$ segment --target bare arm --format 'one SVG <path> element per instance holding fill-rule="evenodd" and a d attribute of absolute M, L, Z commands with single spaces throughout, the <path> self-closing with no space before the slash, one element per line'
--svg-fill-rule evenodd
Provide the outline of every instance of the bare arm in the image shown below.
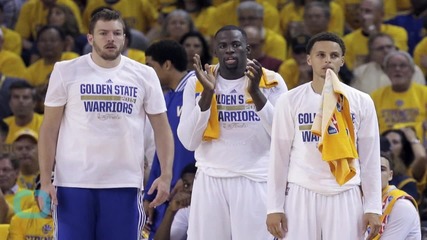
<path fill-rule="evenodd" d="M 421 142 L 417 141 L 417 137 L 415 132 L 412 128 L 406 127 L 401 129 L 405 135 L 407 139 L 411 142 L 411 147 L 413 151 L 414 155 L 414 160 L 411 165 L 410 168 L 412 172 L 412 177 L 418 181 L 418 182 L 422 182 L 425 174 L 426 168 L 427 159 L 426 155 L 426 151 L 424 147 Z"/>
<path fill-rule="evenodd" d="M 174 154 L 174 142 L 172 133 L 167 117 L 166 113 L 162 113 L 158 114 L 148 114 L 148 117 L 152 126 L 154 132 L 155 142 L 157 152 L 160 164 L 161 169 L 161 173 L 160 177 L 155 180 L 150 188 L 148 193 L 151 194 L 156 190 L 157 190 L 156 198 L 150 203 L 150 207 L 156 207 L 166 201 L 168 197 L 170 189 L 170 184 L 172 177 L 172 169 Z"/>
<path fill-rule="evenodd" d="M 38 146 L 38 154 L 40 170 L 41 192 L 44 192 L 48 194 L 54 204 L 57 204 L 56 191 L 53 186 L 51 182 L 51 176 L 54 165 L 55 159 L 58 136 L 60 127 L 64 112 L 64 106 L 58 107 L 49 107 L 45 106 L 44 117 L 40 130 Z M 39 205 L 42 210 L 44 201 L 42 194 L 38 199 Z"/>

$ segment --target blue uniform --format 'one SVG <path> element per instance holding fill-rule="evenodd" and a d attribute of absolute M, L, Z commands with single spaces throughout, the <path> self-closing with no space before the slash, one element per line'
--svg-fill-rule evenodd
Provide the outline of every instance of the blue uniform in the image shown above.
<path fill-rule="evenodd" d="M 180 119 L 183 102 L 183 92 L 188 79 L 195 76 L 194 70 L 185 75 L 178 85 L 176 89 L 165 94 L 165 98 L 167 109 L 167 115 L 169 123 L 171 127 L 174 139 L 175 150 L 174 154 L 173 173 L 171 184 L 171 190 L 180 178 L 182 170 L 190 163 L 195 163 L 194 152 L 186 149 L 179 140 L 177 134 L 177 130 Z M 167 202 L 154 209 L 154 216 L 152 220 L 150 239 L 152 239 L 163 218 L 167 208 L 168 204 Z M 161 172 L 159 160 L 156 152 L 154 157 L 152 166 L 147 184 L 145 187 L 146 191 L 150 188 L 154 180 L 160 176 Z M 145 194 L 144 196 L 144 200 L 152 201 L 155 197 L 155 193 L 151 195 Z"/>

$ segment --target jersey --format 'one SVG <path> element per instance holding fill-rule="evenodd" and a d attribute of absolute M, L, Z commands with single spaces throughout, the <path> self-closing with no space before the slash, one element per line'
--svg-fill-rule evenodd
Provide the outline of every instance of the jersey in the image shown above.
<path fill-rule="evenodd" d="M 40 85 L 47 84 L 51 73 L 53 69 L 54 64 L 46 64 L 43 58 L 42 58 L 31 64 L 28 68 L 28 72 L 30 76 L 29 80 L 30 81 L 28 82 L 34 86 L 38 86 Z M 73 59 L 78 57 L 79 56 L 77 53 L 71 52 L 66 52 L 62 53 L 60 61 Z"/>
<path fill-rule="evenodd" d="M 373 100 L 375 104 L 376 111 L 378 116 L 379 127 L 380 133 L 390 129 L 399 128 L 407 126 L 411 126 L 415 129 L 418 139 L 423 139 L 424 130 L 422 125 L 427 116 L 427 110 L 425 106 L 427 105 L 427 87 L 416 83 L 411 83 L 411 85 L 407 91 L 403 92 L 396 92 L 392 90 L 391 86 L 381 88 L 371 94 Z"/>
<path fill-rule="evenodd" d="M 272 131 L 271 156 L 268 182 L 267 213 L 284 212 L 285 190 L 288 182 L 295 184 L 316 193 L 324 195 L 335 195 L 361 185 L 364 197 L 364 211 L 381 214 L 381 200 L 380 155 L 378 125 L 373 102 L 368 95 L 346 85 L 342 86 L 346 91 L 347 98 L 350 105 L 350 112 L 354 126 L 356 146 L 358 150 L 359 158 L 352 161 L 352 165 L 356 171 L 356 175 L 342 186 L 338 184 L 329 167 L 328 163 L 322 160 L 321 152 L 317 148 L 320 138 L 311 132 L 313 122 L 322 101 L 321 95 L 314 92 L 310 82 L 293 89 L 281 96 L 276 107 Z"/>
<path fill-rule="evenodd" d="M 39 215 L 40 211 L 37 205 L 36 205 L 21 213 L 16 214 L 12 219 L 10 224 L 9 231 L 9 239 L 34 239 L 53 240 L 54 227 L 54 223 L 52 217 L 47 217 L 45 218 Z M 30 214 L 37 217 L 28 217 Z"/>
<path fill-rule="evenodd" d="M 18 19 L 15 26 L 15 30 L 20 34 L 22 38 L 27 39 L 35 40 L 37 36 L 37 32 L 43 25 L 47 24 L 48 8 L 45 8 L 42 1 L 27 1 L 22 5 Z M 73 13 L 75 17 L 80 30 L 82 30 L 82 21 L 80 11 L 77 5 L 74 1 L 70 0 L 57 0 L 55 4 L 61 4 L 65 5 L 70 8 Z"/>
<path fill-rule="evenodd" d="M 81 57 L 67 61 L 57 62 L 51 75 L 46 97 L 45 106 L 54 107 L 66 106 L 64 112 L 59 132 L 55 160 L 56 160 L 54 185 L 63 187 L 86 188 L 143 188 L 144 158 L 144 128 L 147 114 L 159 114 L 165 112 L 166 108 L 159 80 L 153 69 L 121 55 L 120 62 L 115 68 L 102 68 L 94 63 L 89 53 Z"/>
<path fill-rule="evenodd" d="M 424 37 L 416 46 L 414 50 L 414 54 L 413 55 L 415 64 L 421 67 L 421 71 L 422 70 L 424 75 L 427 75 L 427 64 L 422 64 L 422 57 L 426 57 L 427 55 L 427 37 Z"/>
<path fill-rule="evenodd" d="M 191 206 L 188 206 L 188 207 L 180 209 L 176 213 L 171 226 L 170 233 L 170 240 L 186 240 L 187 238 L 187 233 L 189 221 L 190 209 Z"/>
<path fill-rule="evenodd" d="M 8 125 L 9 129 L 9 131 L 5 141 L 6 144 L 12 144 L 15 135 L 19 130 L 28 128 L 38 133 L 43 120 L 43 115 L 37 113 L 33 113 L 33 117 L 31 121 L 27 125 L 23 126 L 20 126 L 16 125 L 16 123 L 15 116 L 11 116 L 4 119 L 3 121 Z"/>
<path fill-rule="evenodd" d="M 253 103 L 248 103 L 246 97 L 246 90 L 249 79 L 245 77 L 233 80 L 224 79 L 220 74 L 216 74 L 216 87 L 215 91 L 220 129 L 220 138 L 209 141 L 202 140 L 211 112 L 209 110 L 202 112 L 198 104 L 200 97 L 196 92 L 196 78 L 188 80 L 184 93 L 184 102 L 181 117 L 187 121 L 181 121 L 178 127 L 178 137 L 187 149 L 195 151 L 196 164 L 199 170 L 212 177 L 245 177 L 257 182 L 265 182 L 267 178 L 267 167 L 269 160 L 269 153 L 271 126 L 274 106 L 277 99 L 287 88 L 283 80 L 279 74 L 263 69 L 264 72 L 268 72 L 271 77 L 270 81 L 274 79 L 278 82 L 277 86 L 270 88 L 259 88 L 268 100 L 262 110 L 256 111 Z"/>
<path fill-rule="evenodd" d="M 345 44 L 346 48 L 346 66 L 351 70 L 363 64 L 367 61 L 367 57 L 369 52 L 368 45 L 368 36 L 364 35 L 360 28 L 344 36 L 343 40 Z M 380 32 L 390 35 L 394 40 L 395 44 L 397 48 L 403 51 L 408 51 L 408 46 L 407 42 L 409 38 L 405 29 L 400 27 L 387 24 L 382 24 L 381 27 Z"/>
<path fill-rule="evenodd" d="M 417 204 L 413 198 L 405 192 L 398 189 L 394 186 L 390 185 L 383 189 L 383 197 L 382 206 L 383 212 L 381 218 L 382 225 L 378 235 L 374 238 L 375 240 L 382 239 L 421 239 L 421 230 Z"/>
<path fill-rule="evenodd" d="M 183 99 L 183 94 L 186 84 L 189 79 L 195 78 L 195 73 L 192 71 L 185 75 L 178 85 L 175 90 L 172 90 L 165 94 L 165 100 L 167 108 L 167 115 L 169 123 L 171 127 L 174 139 L 174 161 L 172 171 L 171 190 L 180 178 L 183 170 L 188 164 L 195 162 L 194 156 L 194 152 L 186 149 L 178 138 L 177 131 L 178 125 L 180 121 L 182 111 Z M 154 219 L 151 219 L 153 223 L 150 230 L 154 234 L 160 225 L 167 208 L 168 204 L 164 203 L 154 209 Z M 146 189 L 149 189 L 156 178 L 157 179 L 161 174 L 161 168 L 158 156 L 155 154 L 148 181 L 146 185 Z M 155 194 L 144 194 L 144 200 L 153 201 L 155 197 Z"/>

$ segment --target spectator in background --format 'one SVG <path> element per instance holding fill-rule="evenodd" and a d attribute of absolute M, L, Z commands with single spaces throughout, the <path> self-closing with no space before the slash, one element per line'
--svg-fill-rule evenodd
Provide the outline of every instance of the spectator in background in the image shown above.
<path fill-rule="evenodd" d="M 35 86 L 39 86 L 47 84 L 55 63 L 59 61 L 68 60 L 75 58 L 79 56 L 77 53 L 71 52 L 66 52 L 66 36 L 62 29 L 56 26 L 45 25 L 38 31 L 37 38 L 37 47 L 40 54 L 41 58 L 31 64 L 28 68 L 28 73 L 30 74 L 29 83 Z"/>
<path fill-rule="evenodd" d="M 8 77 L 4 75 L 0 72 L 0 119 L 3 119 L 12 115 L 12 111 L 11 111 L 9 103 L 10 95 L 10 87 L 12 83 L 17 82 L 26 82 L 25 80 L 17 78 Z"/>
<path fill-rule="evenodd" d="M 10 93 L 9 104 L 12 111 L 13 115 L 2 120 L 8 125 L 9 129 L 8 135 L 6 139 L 6 144 L 12 144 L 16 133 L 22 129 L 28 128 L 34 130 L 32 131 L 38 132 L 43 118 L 43 116 L 34 112 L 35 100 L 35 94 L 34 87 L 29 84 L 29 83 L 21 81 L 11 83 L 10 88 Z"/>
<path fill-rule="evenodd" d="M 369 61 L 368 62 L 357 67 L 353 70 L 354 78 L 350 85 L 355 88 L 366 93 L 370 94 L 374 91 L 382 87 L 389 86 L 391 83 L 390 79 L 385 72 L 383 65 L 384 59 L 387 54 L 391 52 L 396 50 L 395 44 L 393 39 L 390 35 L 383 33 L 378 33 L 371 36 L 368 41 L 369 54 L 368 57 Z M 420 84 L 425 85 L 425 79 L 419 67 L 415 65 L 414 68 L 414 73 L 412 76 L 411 81 L 416 82 Z"/>
<path fill-rule="evenodd" d="M 240 24 L 238 11 L 236 11 L 241 3 L 248 2 L 257 2 L 254 0 L 229 0 L 231 1 L 226 1 L 216 6 L 216 8 L 213 19 L 213 28 L 211 34 L 215 34 L 217 30 L 226 25 L 238 25 Z M 280 36 L 280 26 L 278 21 L 279 15 L 277 8 L 268 1 L 259 1 L 263 9 L 263 16 L 267 17 L 261 22 L 261 26 L 274 32 Z M 256 18 L 251 17 L 251 18 L 246 20 L 258 20 L 261 15 L 257 15 Z M 244 24 L 239 26 L 244 27 Z"/>
<path fill-rule="evenodd" d="M 5 13 L 3 8 L 3 4 L 0 2 L 0 29 L 2 30 L 3 34 L 3 44 L 2 49 L 11 51 L 15 53 L 20 56 L 21 55 L 22 47 L 22 40 L 20 34 L 5 25 L 4 18 L 7 13 Z M 17 3 L 13 3 L 14 6 Z"/>
<path fill-rule="evenodd" d="M 393 178 L 389 183 L 403 190 L 412 196 L 418 201 L 421 194 L 425 188 L 427 182 L 426 178 L 427 160 L 426 150 L 417 138 L 414 129 L 407 127 L 399 129 L 393 129 L 385 131 L 381 135 L 389 141 L 391 146 L 390 149 L 393 159 L 394 164 L 393 171 Z"/>
<path fill-rule="evenodd" d="M 328 25 L 331 19 L 330 8 L 329 4 L 324 2 L 318 1 L 313 1 L 305 4 L 304 10 L 303 21 L 304 26 L 305 34 L 310 35 L 308 36 L 313 36 L 319 33 L 328 31 Z"/>
<path fill-rule="evenodd" d="M 305 5 L 315 0 L 292 0 L 281 9 L 280 14 L 280 25 L 283 36 L 286 36 L 286 39 L 289 40 L 297 35 L 301 34 L 300 29 L 304 28 L 303 20 L 304 18 L 304 9 Z M 328 31 L 333 32 L 341 36 L 343 35 L 344 25 L 345 20 L 344 18 L 344 14 L 340 6 L 334 1 L 326 0 L 321 1 L 329 5 L 331 18 L 328 24 Z"/>
<path fill-rule="evenodd" d="M 83 54 L 83 49 L 87 43 L 87 39 L 86 35 L 82 34 L 81 33 L 76 17 L 68 6 L 61 4 L 55 4 L 49 11 L 47 18 L 47 24 L 49 25 L 56 26 L 62 29 L 66 36 L 66 40 L 67 44 L 66 43 L 65 51 L 71 51 L 81 55 Z"/>
<path fill-rule="evenodd" d="M 38 205 L 34 204 L 32 207 L 20 213 L 17 213 L 12 219 L 10 223 L 9 231 L 8 240 L 39 239 L 53 239 L 54 233 L 54 221 L 51 215 L 45 215 Z M 40 192 L 40 179 L 37 175 L 34 197 L 42 196 Z"/>
<path fill-rule="evenodd" d="M 212 57 L 210 51 L 209 46 L 203 35 L 199 32 L 195 31 L 192 31 L 187 33 L 181 38 L 180 43 L 184 48 L 187 54 L 187 71 L 194 70 L 193 61 L 195 54 L 199 54 L 202 64 L 210 64 L 212 60 Z"/>
<path fill-rule="evenodd" d="M 187 11 L 190 15 L 194 23 L 195 28 L 204 36 L 208 38 L 213 35 L 215 30 L 212 29 L 213 23 L 215 21 L 214 16 L 215 11 L 215 7 L 211 6 L 211 0 L 178 0 L 177 3 L 178 8 Z"/>
<path fill-rule="evenodd" d="M 29 79 L 29 75 L 26 68 L 25 64 L 21 58 L 20 56 L 15 53 L 8 50 L 3 49 L 4 39 L 3 31 L 2 31 L 0 27 L 0 72 L 1 72 L 3 76 L 9 77 L 20 78 L 27 80 Z"/>
<path fill-rule="evenodd" d="M 265 9 L 262 4 L 260 4 L 254 1 L 243 1 L 238 5 L 237 10 L 238 22 L 240 27 L 244 28 L 248 26 L 252 26 L 258 28 L 262 35 L 263 46 L 262 50 L 269 56 L 283 61 L 286 59 L 287 53 L 287 43 L 285 39 L 279 34 L 272 30 L 268 28 L 264 27 L 263 23 L 265 20 L 264 15 L 269 17 L 265 19 L 269 19 L 273 16 L 266 15 Z"/>
<path fill-rule="evenodd" d="M 28 1 L 23 4 L 16 24 L 14 29 L 22 36 L 23 51 L 22 55 L 25 63 L 29 64 L 31 50 L 35 41 L 37 40 L 37 34 L 40 28 L 47 23 L 47 17 L 49 9 L 53 7 L 56 4 L 63 4 L 68 6 L 72 11 L 76 17 L 79 29 L 82 29 L 82 24 L 80 12 L 78 7 L 73 0 L 40 0 L 36 1 Z"/>
<path fill-rule="evenodd" d="M 22 4 L 27 0 L 1 0 L 0 3 L 0 9 L 1 7 L 4 14 L 2 17 L 2 21 L 4 26 L 10 29 L 14 29 L 15 28 L 15 24 L 19 16 L 20 10 L 22 6 Z"/>
<path fill-rule="evenodd" d="M 248 58 L 252 60 L 255 59 L 265 68 L 275 72 L 278 72 L 279 68 L 282 63 L 282 61 L 278 59 L 268 56 L 263 50 L 264 45 L 264 41 L 262 37 L 262 33 L 260 29 L 256 27 L 252 26 L 248 26 L 244 28 L 244 29 L 247 35 L 248 40 L 248 44 L 250 48 L 250 50 L 248 54 Z"/>
<path fill-rule="evenodd" d="M 278 72 L 284 79 L 289 89 L 291 89 L 308 82 L 312 80 L 313 74 L 311 66 L 308 65 L 307 60 L 306 46 L 311 36 L 305 35 L 299 35 L 291 40 L 291 49 L 292 57 L 283 62 L 280 67 Z"/>
<path fill-rule="evenodd" d="M 168 14 L 162 23 L 161 28 L 154 29 L 149 33 L 148 37 L 152 43 L 158 40 L 162 40 L 166 39 L 173 40 L 179 42 L 183 35 L 189 32 L 194 30 L 194 25 L 191 17 L 185 10 L 177 9 Z"/>
<path fill-rule="evenodd" d="M 83 33 L 87 33 L 89 25 L 90 19 L 96 9 L 103 7 L 107 7 L 115 10 L 121 13 L 121 15 L 124 20 L 126 25 L 131 28 L 139 31 L 145 34 L 156 25 L 159 14 L 153 3 L 153 1 L 149 0 L 140 0 L 136 1 L 122 0 L 89 0 L 83 14 L 83 24 L 84 28 Z"/>
<path fill-rule="evenodd" d="M 411 56 L 407 52 L 401 51 L 392 51 L 384 58 L 384 68 L 387 75 L 390 79 L 391 85 L 378 89 L 370 94 L 375 104 L 378 120 L 380 133 L 390 129 L 406 127 L 413 127 L 416 133 L 416 139 L 425 142 L 425 131 L 422 124 L 427 121 L 427 94 L 427 87 L 411 80 L 414 73 L 415 66 Z"/>
<path fill-rule="evenodd" d="M 6 200 L 10 207 L 7 214 L 7 222 L 10 222 L 12 216 L 32 207 L 37 204 L 33 196 L 33 191 L 26 189 L 20 188 L 17 183 L 17 179 L 19 172 L 19 162 L 14 156 L 10 154 L 5 153 L 0 155 L 0 188 Z"/>
<path fill-rule="evenodd" d="M 13 144 L 13 152 L 17 159 L 19 163 L 19 169 L 20 169 L 18 178 L 17 183 L 20 188 L 25 189 L 34 190 L 36 186 L 36 178 L 39 173 L 39 169 L 37 151 L 38 133 L 28 128 L 29 129 L 22 129 L 15 133 Z"/>
<path fill-rule="evenodd" d="M 383 24 L 384 12 L 384 4 L 383 0 L 363 0 L 360 5 L 360 10 L 359 15 L 361 23 L 361 27 L 346 35 L 343 39 L 348 50 L 346 58 L 346 65 L 348 69 L 352 71 L 357 67 L 367 62 L 368 52 L 368 37 L 380 32 L 388 34 L 393 38 L 396 45 L 399 50 L 407 51 L 408 49 L 407 40 L 408 38 L 406 30 L 400 27 L 387 24 Z"/>

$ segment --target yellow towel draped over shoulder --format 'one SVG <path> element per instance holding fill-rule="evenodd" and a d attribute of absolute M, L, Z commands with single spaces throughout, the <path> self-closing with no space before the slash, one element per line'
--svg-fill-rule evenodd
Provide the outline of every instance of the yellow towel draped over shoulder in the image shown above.
<path fill-rule="evenodd" d="M 216 97 L 216 93 L 212 98 L 210 109 L 210 117 L 206 128 L 204 132 L 203 139 L 205 141 L 209 141 L 214 139 L 218 139 L 220 135 L 220 127 L 218 117 L 218 111 Z M 259 86 L 261 88 L 271 88 L 277 86 L 278 81 L 275 77 L 275 72 L 262 68 L 263 74 L 260 81 Z M 198 79 L 196 82 L 195 92 L 197 97 L 203 90 L 203 86 Z M 219 64 L 215 65 L 211 65 L 209 70 L 213 72 L 214 76 L 217 77 L 219 68 Z M 246 91 L 245 95 L 246 103 L 254 103 L 248 92 Z M 246 77 L 245 77 L 246 81 L 251 81 Z"/>
<path fill-rule="evenodd" d="M 333 71 L 329 69 L 327 69 L 324 86 L 322 93 L 322 101 L 319 111 L 316 115 L 311 129 L 312 133 L 320 137 L 318 145 L 318 149 L 322 154 L 322 159 L 328 163 L 331 171 L 339 185 L 342 185 L 349 181 L 357 173 L 352 164 L 353 160 L 358 158 L 358 154 L 356 149 L 354 128 L 350 111 L 350 107 L 346 93 L 343 85 Z"/>

